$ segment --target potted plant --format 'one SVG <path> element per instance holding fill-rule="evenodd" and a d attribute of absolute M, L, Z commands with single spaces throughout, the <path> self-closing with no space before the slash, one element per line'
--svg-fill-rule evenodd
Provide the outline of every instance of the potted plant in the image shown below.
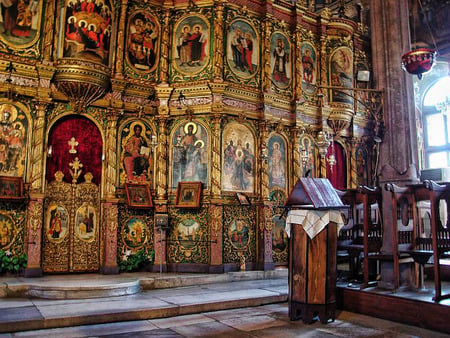
<path fill-rule="evenodd" d="M 119 268 L 121 272 L 147 271 L 148 271 L 148 266 L 153 263 L 154 257 L 154 252 L 153 250 L 148 253 L 142 249 L 135 253 L 130 250 L 127 250 L 122 257 L 122 259 L 118 262 Z"/>
<path fill-rule="evenodd" d="M 17 255 L 13 254 L 12 252 L 8 250 L 6 251 L 0 250 L 0 274 L 8 274 L 19 275 L 27 265 L 27 258 L 26 254 L 22 253 Z"/>

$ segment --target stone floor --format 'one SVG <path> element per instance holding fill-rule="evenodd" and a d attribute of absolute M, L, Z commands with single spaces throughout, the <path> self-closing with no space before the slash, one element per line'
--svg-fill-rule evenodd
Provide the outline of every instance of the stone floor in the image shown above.
<path fill-rule="evenodd" d="M 0 337 L 145 337 L 149 336 L 170 337 L 359 337 L 450 337 L 446 334 L 344 311 L 338 311 L 336 320 L 327 324 L 316 322 L 312 324 L 289 320 L 287 303 L 288 295 L 287 269 L 268 272 L 258 271 L 239 272 L 215 275 L 207 274 L 162 274 L 148 273 L 107 276 L 97 274 L 46 276 L 39 278 L 2 278 L 0 285 Z M 396 296 L 401 297 L 408 294 L 397 291 Z M 431 293 L 425 296 L 431 302 Z"/>
<path fill-rule="evenodd" d="M 305 324 L 300 321 L 291 322 L 288 318 L 288 307 L 287 302 L 274 304 L 219 311 L 205 312 L 175 317 L 92 325 L 76 326 L 52 329 L 0 334 L 0 338 L 7 337 L 60 337 L 64 338 L 75 337 L 219 337 L 237 337 L 306 337 L 310 338 L 321 337 L 401 337 L 412 337 L 437 338 L 450 336 L 441 333 L 343 311 L 339 312 L 335 321 L 327 324 L 322 324 L 318 321 L 311 324 Z"/>

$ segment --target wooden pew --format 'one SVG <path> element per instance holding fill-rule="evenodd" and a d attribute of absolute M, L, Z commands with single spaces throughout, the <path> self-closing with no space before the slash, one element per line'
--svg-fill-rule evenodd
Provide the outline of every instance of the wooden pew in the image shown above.
<path fill-rule="evenodd" d="M 450 298 L 450 294 L 442 294 L 440 258 L 450 258 L 450 224 L 449 220 L 450 208 L 450 185 L 442 184 L 438 184 L 432 181 L 425 181 L 424 183 L 429 192 L 429 196 L 431 204 L 431 230 L 432 244 L 434 271 L 435 293 L 434 300 L 438 302 L 444 299 Z M 443 200 L 446 202 L 447 224 L 444 226 L 441 221 L 440 212 L 440 201 Z"/>
<path fill-rule="evenodd" d="M 381 260 L 393 261 L 393 275 L 394 292 L 400 287 L 400 264 L 413 262 L 411 255 L 407 252 L 413 249 L 413 238 L 415 210 L 415 201 L 413 191 L 408 187 L 401 187 L 392 183 L 388 183 L 384 186 L 386 190 L 391 192 L 392 224 L 392 239 L 393 247 L 391 253 L 384 253 L 372 257 Z"/>
<path fill-rule="evenodd" d="M 362 250 L 362 243 L 361 245 L 361 249 L 355 249 L 354 245 L 357 237 L 358 229 L 363 227 L 358 222 L 357 209 L 361 202 L 359 198 L 357 189 L 339 190 L 335 189 L 338 195 L 344 204 L 350 207 L 341 211 L 344 221 L 344 225 L 340 230 L 337 240 L 337 248 L 338 260 L 342 261 L 344 260 L 348 260 L 349 266 L 349 279 L 358 278 L 360 267 L 359 255 Z"/>
<path fill-rule="evenodd" d="M 364 255 L 363 264 L 363 283 L 362 288 L 369 287 L 369 258 L 374 255 L 379 255 L 382 244 L 382 235 L 383 231 L 382 227 L 381 214 L 382 198 L 381 191 L 378 187 L 372 188 L 365 186 L 361 186 L 357 189 L 361 197 L 363 208 L 363 251 Z"/>

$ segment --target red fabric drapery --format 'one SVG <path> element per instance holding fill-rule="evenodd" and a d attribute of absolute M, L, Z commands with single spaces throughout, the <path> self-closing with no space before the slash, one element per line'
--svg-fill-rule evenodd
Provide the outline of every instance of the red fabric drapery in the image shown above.
<path fill-rule="evenodd" d="M 326 173 L 327 177 L 330 181 L 334 188 L 342 190 L 346 189 L 347 175 L 346 162 L 346 158 L 344 150 L 342 146 L 338 142 L 333 141 L 333 147 L 331 144 L 328 148 L 326 158 L 327 158 L 326 169 Z M 328 158 L 333 152 L 336 160 L 336 164 L 331 168 L 328 162 Z"/>
<path fill-rule="evenodd" d="M 90 171 L 93 175 L 93 182 L 97 184 L 101 183 L 102 163 L 102 138 L 99 130 L 93 122 L 86 118 L 81 116 L 72 115 L 63 118 L 57 122 L 55 124 L 50 131 L 48 139 L 48 147 L 51 148 L 51 155 L 47 159 L 46 180 L 50 182 L 55 180 L 54 173 L 61 170 L 64 174 L 64 182 L 72 182 L 72 177 L 69 171 L 70 168 L 69 163 L 78 157 L 83 166 L 81 175 L 78 180 L 78 183 L 84 182 L 84 174 Z M 68 143 L 73 136 L 78 144 L 75 148 L 77 153 L 73 154 L 68 151 L 72 148 Z"/>

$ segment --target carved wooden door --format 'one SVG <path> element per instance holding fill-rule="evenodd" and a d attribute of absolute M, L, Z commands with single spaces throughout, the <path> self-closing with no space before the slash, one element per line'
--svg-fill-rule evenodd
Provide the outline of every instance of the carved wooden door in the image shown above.
<path fill-rule="evenodd" d="M 100 203 L 99 198 L 99 187 L 91 181 L 93 176 L 89 173 L 85 173 L 85 182 L 79 184 L 63 182 L 63 172 L 55 173 L 56 180 L 47 185 L 45 203 L 45 211 L 42 266 L 45 273 L 94 272 L 99 270 L 100 263 L 99 216 Z"/>

